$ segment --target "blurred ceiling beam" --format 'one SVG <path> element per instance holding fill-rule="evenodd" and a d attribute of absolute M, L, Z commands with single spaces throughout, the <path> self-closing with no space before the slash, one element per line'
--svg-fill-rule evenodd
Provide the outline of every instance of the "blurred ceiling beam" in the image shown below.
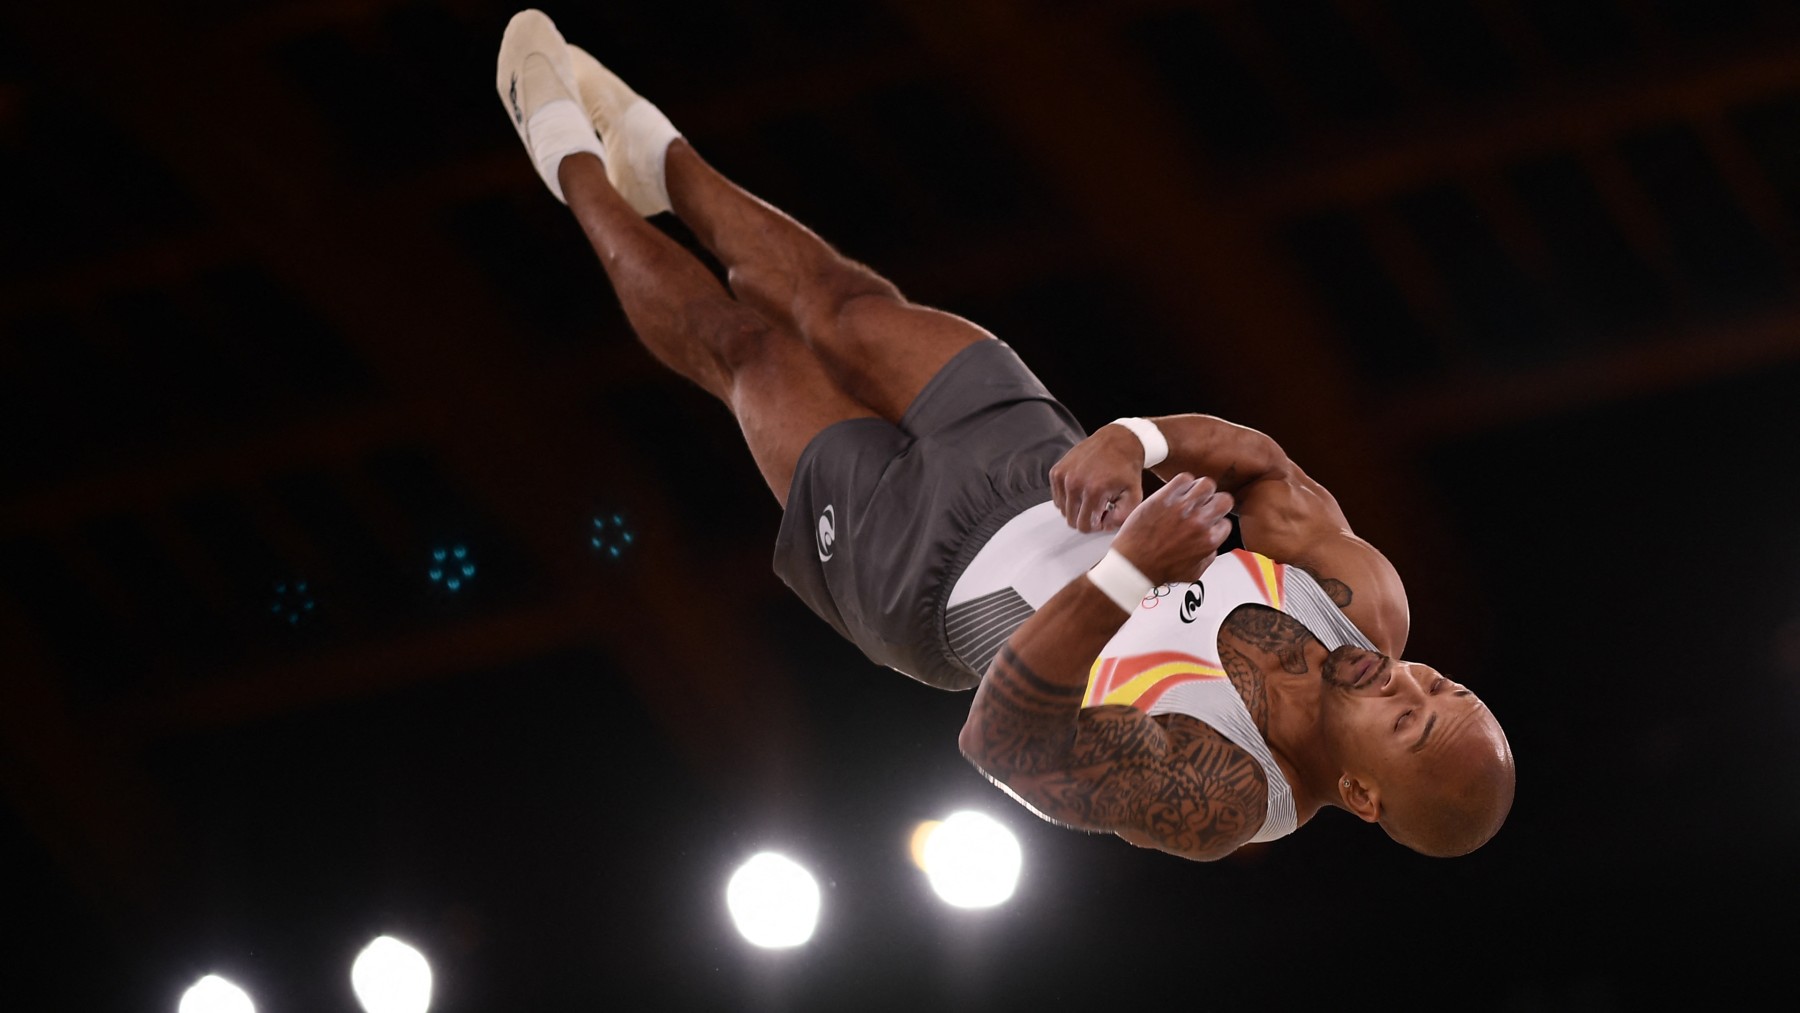
<path fill-rule="evenodd" d="M 449 391 L 422 389 L 325 409 L 275 430 L 247 434 L 238 442 L 179 450 L 164 456 L 141 459 L 107 472 L 54 481 L 0 501 L 0 534 L 65 529 L 95 517 L 172 502 L 201 489 L 254 487 L 278 475 L 307 467 L 348 468 L 379 450 L 435 443 L 453 435 L 458 405 Z M 523 389 L 519 395 L 561 400 L 579 398 L 593 389 L 599 378 L 635 380 L 651 374 L 651 362 L 637 348 L 596 344 L 552 357 L 548 362 L 520 367 L 518 375 L 498 377 L 499 382 L 517 381 Z"/>
<path fill-rule="evenodd" d="M 248 436 L 238 443 L 185 450 L 163 457 L 153 457 L 98 474 L 57 480 L 0 502 L 0 533 L 57 531 L 76 527 L 86 521 L 112 514 L 137 511 L 172 502 L 203 488 L 248 488 L 281 473 L 311 466 L 344 467 L 377 450 L 424 441 L 433 431 L 415 404 L 397 398 L 337 409 L 295 422 L 274 431 Z"/>
<path fill-rule="evenodd" d="M 498 669 L 565 650 L 600 647 L 603 641 L 619 637 L 621 625 L 601 618 L 616 613 L 619 602 L 586 597 L 561 597 L 463 618 L 451 625 L 385 635 L 267 665 L 235 668 L 197 685 L 136 693 L 110 702 L 90 720 L 104 738 L 140 747 L 181 735 L 244 724 L 349 699 L 398 690 L 412 684 L 489 669 Z"/>
<path fill-rule="evenodd" d="M 1393 404 L 1404 406 L 1388 412 L 1381 419 L 1382 430 L 1396 443 L 1424 450 L 1465 437 L 1605 404 L 1651 395 L 1800 363 L 1800 307 L 1789 306 L 1748 320 L 1678 332 L 1619 348 L 1573 355 L 1537 367 L 1429 383 L 1391 398 Z"/>
<path fill-rule="evenodd" d="M 1315 209 L 1361 206 L 1439 179 L 1481 171 L 1548 151 L 1586 149 L 1615 140 L 1639 128 L 1675 121 L 1698 122 L 1714 119 L 1745 103 L 1800 89 L 1800 46 L 1784 42 L 1731 53 L 1670 72 L 1657 65 L 1594 84 L 1571 84 L 1551 93 L 1514 99 L 1483 112 L 1443 118 L 1417 118 L 1391 130 L 1374 130 L 1350 136 L 1326 137 L 1272 161 L 1248 177 L 1237 196 L 1253 216 L 1279 222 Z"/>
<path fill-rule="evenodd" d="M 207 268 L 226 264 L 236 241 L 217 229 L 202 229 L 161 237 L 73 265 L 0 278 L 0 304 L 14 309 L 81 308 L 121 289 L 187 281 Z"/>

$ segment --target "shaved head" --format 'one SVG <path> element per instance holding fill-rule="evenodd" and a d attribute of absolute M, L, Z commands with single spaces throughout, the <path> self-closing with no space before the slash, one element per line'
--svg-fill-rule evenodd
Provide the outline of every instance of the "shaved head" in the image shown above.
<path fill-rule="evenodd" d="M 1511 748 L 1497 721 L 1484 708 L 1479 719 L 1468 723 L 1412 775 L 1386 787 L 1380 825 L 1393 839 L 1422 854 L 1434 857 L 1455 857 L 1476 851 L 1497 833 L 1509 813 L 1514 796 L 1515 770 Z"/>

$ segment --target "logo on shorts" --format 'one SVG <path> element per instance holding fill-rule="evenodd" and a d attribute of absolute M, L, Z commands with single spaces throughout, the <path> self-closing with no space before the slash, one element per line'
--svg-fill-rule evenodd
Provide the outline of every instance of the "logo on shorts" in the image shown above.
<path fill-rule="evenodd" d="M 1204 601 L 1205 589 L 1202 582 L 1196 581 L 1185 590 L 1183 597 L 1179 615 L 1180 620 L 1185 624 L 1191 624 L 1197 619 L 1197 613 Z"/>
<path fill-rule="evenodd" d="M 829 561 L 832 557 L 836 538 L 835 527 L 835 514 L 833 506 L 828 504 L 819 517 L 816 528 L 816 544 L 820 561 Z"/>

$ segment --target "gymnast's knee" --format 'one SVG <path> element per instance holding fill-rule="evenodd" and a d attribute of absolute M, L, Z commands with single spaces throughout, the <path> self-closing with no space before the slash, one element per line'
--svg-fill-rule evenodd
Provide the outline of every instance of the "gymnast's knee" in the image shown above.
<path fill-rule="evenodd" d="M 766 363 L 771 357 L 781 354 L 794 339 L 776 327 L 755 311 L 740 307 L 722 312 L 707 324 L 711 337 L 710 344 L 723 371 L 730 377 Z"/>
<path fill-rule="evenodd" d="M 852 340 L 856 330 L 852 322 L 858 313 L 873 307 L 904 304 L 905 300 L 897 287 L 865 266 L 846 260 L 839 260 L 820 272 L 808 290 L 797 318 L 802 331 L 815 340 L 835 341 Z"/>

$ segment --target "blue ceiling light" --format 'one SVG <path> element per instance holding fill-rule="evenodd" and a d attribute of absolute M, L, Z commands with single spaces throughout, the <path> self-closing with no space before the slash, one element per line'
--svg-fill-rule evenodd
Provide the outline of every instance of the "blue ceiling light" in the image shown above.
<path fill-rule="evenodd" d="M 295 627 L 313 616 L 316 604 L 310 592 L 308 582 L 302 580 L 277 582 L 273 588 L 274 598 L 269 607 L 270 616 L 289 627 Z"/>
<path fill-rule="evenodd" d="M 634 542 L 634 536 L 626 526 L 622 515 L 616 514 L 593 518 L 590 534 L 590 543 L 593 548 L 611 559 L 618 559 Z"/>
<path fill-rule="evenodd" d="M 433 562 L 428 572 L 429 577 L 432 582 L 450 592 L 458 592 L 476 573 L 476 568 L 465 546 L 459 544 L 450 547 L 434 549 L 432 553 Z"/>

